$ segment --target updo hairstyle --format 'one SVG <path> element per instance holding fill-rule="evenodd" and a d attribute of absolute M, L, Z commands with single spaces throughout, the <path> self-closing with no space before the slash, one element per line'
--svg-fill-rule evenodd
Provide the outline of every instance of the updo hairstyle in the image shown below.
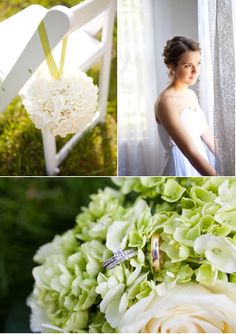
<path fill-rule="evenodd" d="M 170 40 L 168 40 L 164 49 L 163 55 L 164 59 L 164 63 L 166 64 L 168 68 L 176 68 L 180 59 L 182 54 L 187 51 L 201 51 L 199 44 L 191 39 L 184 37 L 178 36 L 176 36 Z"/>

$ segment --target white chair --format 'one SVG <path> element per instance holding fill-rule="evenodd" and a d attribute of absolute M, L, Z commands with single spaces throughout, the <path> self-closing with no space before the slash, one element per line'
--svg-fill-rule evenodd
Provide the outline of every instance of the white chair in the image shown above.
<path fill-rule="evenodd" d="M 27 86 L 26 82 L 28 81 L 45 58 L 37 29 L 40 22 L 43 21 L 46 29 L 51 49 L 56 60 L 60 52 L 60 45 L 58 44 L 66 34 L 68 37 L 66 57 L 64 68 L 71 67 L 77 67 L 84 71 L 86 71 L 100 61 L 101 65 L 99 75 L 99 93 L 98 112 L 94 121 L 90 124 L 81 132 L 76 134 L 57 153 L 55 137 L 49 132 L 42 132 L 46 169 L 47 175 L 53 175 L 58 173 L 58 167 L 77 141 L 83 134 L 87 130 L 99 122 L 104 121 L 107 103 L 109 86 L 109 77 L 111 60 L 112 42 L 114 20 L 116 5 L 116 0 L 86 0 L 81 3 L 71 8 L 61 6 L 57 6 L 49 10 L 39 5 L 32 5 L 19 13 L 0 23 L 0 45 L 2 46 L 0 56 L 0 112 L 4 110 L 14 97 Z M 95 35 L 101 30 L 101 39 L 97 39 Z"/>

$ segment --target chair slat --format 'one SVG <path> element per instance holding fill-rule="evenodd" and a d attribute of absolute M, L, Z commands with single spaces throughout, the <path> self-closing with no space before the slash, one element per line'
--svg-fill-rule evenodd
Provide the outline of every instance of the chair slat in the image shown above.
<path fill-rule="evenodd" d="M 98 0 L 100 1 L 94 0 L 87 0 L 71 8 L 71 10 L 74 16 L 74 20 L 72 26 L 71 31 L 74 31 L 78 29 L 90 21 L 103 12 L 109 7 L 111 6 L 112 2 L 111 0 Z"/>

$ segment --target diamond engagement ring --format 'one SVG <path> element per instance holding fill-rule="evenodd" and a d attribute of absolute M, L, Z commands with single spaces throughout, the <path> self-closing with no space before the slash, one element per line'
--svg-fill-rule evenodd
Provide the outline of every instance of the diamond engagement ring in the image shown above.
<path fill-rule="evenodd" d="M 117 251 L 113 252 L 113 256 L 111 257 L 107 260 L 103 262 L 103 265 L 106 270 L 107 270 L 111 269 L 128 259 L 134 257 L 137 253 L 138 252 L 134 249 L 133 248 L 125 250 L 120 249 Z"/>

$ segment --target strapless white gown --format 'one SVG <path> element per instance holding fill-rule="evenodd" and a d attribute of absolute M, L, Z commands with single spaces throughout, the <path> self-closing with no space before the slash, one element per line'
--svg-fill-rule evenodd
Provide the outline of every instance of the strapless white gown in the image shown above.
<path fill-rule="evenodd" d="M 165 155 L 164 160 L 162 164 L 161 171 L 161 175 L 166 176 L 200 176 L 197 170 L 193 167 L 189 161 L 176 145 L 162 125 L 158 123 L 158 130 L 160 138 L 162 144 L 165 149 Z M 183 110 L 180 115 L 180 119 L 182 123 L 192 140 L 201 155 L 209 162 L 205 145 L 202 140 L 201 137 L 206 128 L 207 124 L 205 116 L 203 112 L 200 107 L 195 111 L 189 108 Z"/>

